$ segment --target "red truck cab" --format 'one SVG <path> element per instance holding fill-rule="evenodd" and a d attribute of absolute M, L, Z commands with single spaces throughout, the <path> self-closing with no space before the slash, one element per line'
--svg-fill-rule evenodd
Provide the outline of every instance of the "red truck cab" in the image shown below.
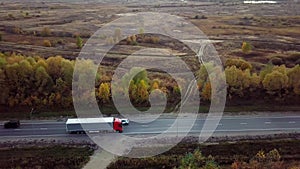
<path fill-rule="evenodd" d="M 114 130 L 120 132 L 118 133 L 122 133 L 123 132 L 123 128 L 121 119 L 118 118 L 114 118 L 113 127 Z"/>

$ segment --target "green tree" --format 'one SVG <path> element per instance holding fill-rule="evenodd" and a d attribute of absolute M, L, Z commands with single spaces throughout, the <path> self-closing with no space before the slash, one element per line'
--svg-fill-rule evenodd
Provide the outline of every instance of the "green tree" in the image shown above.
<path fill-rule="evenodd" d="M 204 169 L 220 169 L 220 166 L 214 161 L 213 160 L 209 160 L 209 162 L 208 160 L 203 168 Z"/>
<path fill-rule="evenodd" d="M 179 169 L 196 169 L 199 167 L 197 167 L 195 162 L 195 158 L 192 153 L 188 153 L 188 154 L 184 156 L 185 157 L 181 159 Z"/>
<path fill-rule="evenodd" d="M 79 36 L 77 36 L 76 39 L 76 44 L 78 49 L 81 49 L 83 46 L 83 41 L 81 37 Z"/>
<path fill-rule="evenodd" d="M 0 57 L 0 68 L 4 68 L 4 67 L 7 63 L 6 59 L 4 57 Z"/>

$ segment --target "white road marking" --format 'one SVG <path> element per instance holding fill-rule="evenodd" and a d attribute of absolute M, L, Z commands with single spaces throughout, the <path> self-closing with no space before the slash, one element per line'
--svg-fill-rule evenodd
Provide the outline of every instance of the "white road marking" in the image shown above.
<path fill-rule="evenodd" d="M 226 130 L 192 130 L 189 132 L 201 132 L 199 131 L 204 132 L 237 132 L 254 131 L 252 132 L 259 131 L 287 131 L 294 130 L 296 131 L 300 130 L 300 128 L 270 128 L 268 129 L 242 129 Z M 163 132 L 155 131 L 157 132 L 149 131 L 140 131 L 138 132 L 126 132 L 123 134 L 158 134 Z M 171 132 L 166 132 L 169 133 L 177 133 L 177 131 L 169 131 Z M 187 131 L 180 131 L 179 129 L 178 133 L 183 133 L 181 132 L 185 133 Z"/>
<path fill-rule="evenodd" d="M 223 124 L 221 123 L 219 123 L 218 126 L 223 126 Z"/>
<path fill-rule="evenodd" d="M 265 122 L 265 124 L 271 124 L 271 122 Z"/>
<path fill-rule="evenodd" d="M 242 125 L 247 125 L 249 123 L 242 122 L 244 123 L 239 123 Z"/>
<path fill-rule="evenodd" d="M 221 117 L 221 119 L 231 119 L 229 120 L 233 119 L 231 120 L 240 119 L 238 120 L 245 119 L 266 119 L 264 118 L 270 119 L 274 119 L 289 118 L 293 119 L 298 118 L 300 118 L 300 116 L 280 116 L 268 117 L 264 116 L 244 117 L 243 116 L 239 117 L 232 117 L 225 116 Z M 220 117 L 216 116 L 218 117 L 210 117 L 211 120 L 219 119 Z M 201 117 L 197 119 L 201 119 L 205 120 L 205 118 L 201 118 Z"/>
<path fill-rule="evenodd" d="M 292 124 L 297 123 L 294 121 L 290 121 L 287 123 Z"/>
<path fill-rule="evenodd" d="M 25 138 L 40 137 L 57 137 L 64 136 L 68 136 L 68 134 L 54 134 L 52 135 L 30 135 L 16 136 L 1 136 L 1 138 Z"/>
<path fill-rule="evenodd" d="M 37 128 L 22 128 L 18 129 L 12 129 L 15 131 L 35 131 L 39 129 Z M 65 128 L 38 128 L 41 130 L 60 130 L 64 129 L 65 131 Z"/>

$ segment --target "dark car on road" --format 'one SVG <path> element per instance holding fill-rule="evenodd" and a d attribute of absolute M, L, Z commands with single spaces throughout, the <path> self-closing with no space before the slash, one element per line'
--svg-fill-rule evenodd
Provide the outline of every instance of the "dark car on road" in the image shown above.
<path fill-rule="evenodd" d="M 20 121 L 18 120 L 11 120 L 9 121 L 4 123 L 4 128 L 19 128 L 20 126 Z"/>

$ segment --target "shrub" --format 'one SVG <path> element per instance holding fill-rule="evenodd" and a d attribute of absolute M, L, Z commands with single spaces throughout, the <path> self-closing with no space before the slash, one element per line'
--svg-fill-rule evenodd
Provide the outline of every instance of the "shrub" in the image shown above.
<path fill-rule="evenodd" d="M 52 45 L 50 41 L 48 40 L 44 40 L 43 43 L 44 46 L 47 47 L 51 47 Z"/>
<path fill-rule="evenodd" d="M 51 35 L 51 31 L 48 27 L 44 27 L 41 33 L 42 36 L 47 37 L 45 36 L 50 36 Z"/>
<path fill-rule="evenodd" d="M 150 43 L 155 44 L 159 43 L 160 39 L 158 36 L 152 36 L 148 37 L 150 36 L 145 36 L 143 39 L 144 42 L 146 43 Z"/>
<path fill-rule="evenodd" d="M 14 15 L 10 13 L 9 15 L 8 13 L 8 17 L 11 19 L 15 19 Z"/>
<path fill-rule="evenodd" d="M 77 36 L 76 41 L 77 48 L 80 49 L 83 47 L 83 41 L 81 37 L 79 36 Z"/>
<path fill-rule="evenodd" d="M 193 18 L 196 19 L 206 19 L 208 18 L 204 15 L 201 16 L 197 15 Z"/>
<path fill-rule="evenodd" d="M 59 39 L 58 41 L 57 39 L 57 44 L 63 45 L 64 44 L 64 40 L 63 39 Z"/>
<path fill-rule="evenodd" d="M 137 40 L 136 42 L 137 39 L 135 35 L 133 35 L 131 36 L 126 38 L 127 45 L 128 44 L 133 45 L 137 45 Z"/>
<path fill-rule="evenodd" d="M 243 42 L 242 45 L 242 50 L 244 53 L 248 53 L 251 52 L 252 46 L 247 42 Z"/>

